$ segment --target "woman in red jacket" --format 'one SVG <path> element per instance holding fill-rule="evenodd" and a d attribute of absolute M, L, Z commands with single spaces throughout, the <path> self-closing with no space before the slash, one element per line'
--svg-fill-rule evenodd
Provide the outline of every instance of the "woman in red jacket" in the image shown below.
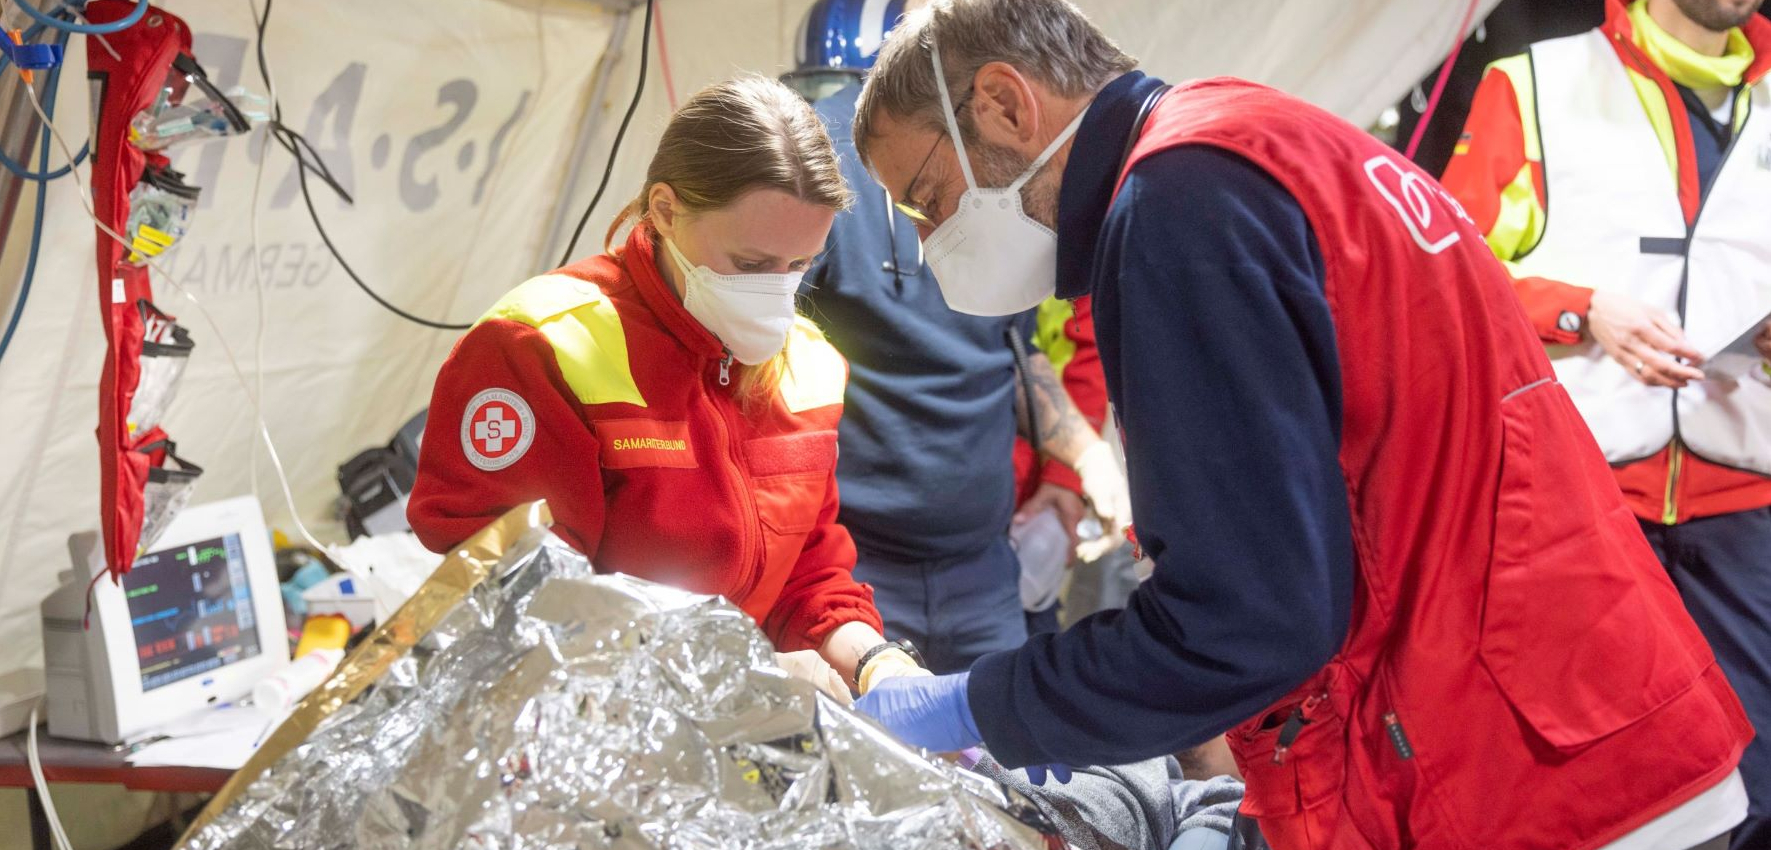
<path fill-rule="evenodd" d="M 829 139 L 805 101 L 776 82 L 757 78 L 717 84 L 695 95 L 672 118 L 650 165 L 644 190 L 611 226 L 607 252 L 526 282 L 502 298 L 457 344 L 437 379 L 408 519 L 422 541 L 437 552 L 453 546 L 513 506 L 538 498 L 549 501 L 557 534 L 590 557 L 599 571 L 625 573 L 699 592 L 723 594 L 752 615 L 781 652 L 813 650 L 843 678 L 861 683 L 917 669 L 906 652 L 886 645 L 870 588 L 852 580 L 855 551 L 847 530 L 837 523 L 836 433 L 847 366 L 814 326 L 793 312 L 800 276 L 823 246 L 834 216 L 849 200 Z M 619 229 L 632 222 L 624 246 L 612 247 Z"/>

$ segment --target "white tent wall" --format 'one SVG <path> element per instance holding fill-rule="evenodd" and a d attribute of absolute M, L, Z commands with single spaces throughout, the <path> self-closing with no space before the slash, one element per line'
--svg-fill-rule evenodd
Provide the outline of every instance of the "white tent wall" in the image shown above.
<path fill-rule="evenodd" d="M 566 166 L 566 150 L 585 105 L 592 71 L 614 16 L 586 0 L 469 0 L 465 2 L 288 0 L 277 5 L 266 47 L 288 123 L 306 134 L 357 200 L 347 208 L 317 178 L 309 181 L 319 213 L 352 266 L 391 300 L 422 316 L 465 322 L 527 272 Z M 189 237 L 161 260 L 171 277 L 200 301 L 220 331 L 168 281 L 156 280 L 156 302 L 190 328 L 198 348 L 166 424 L 181 453 L 204 467 L 198 501 L 252 492 L 253 418 L 251 403 L 223 352 L 224 339 L 250 380 L 264 378 L 264 409 L 305 519 L 326 533 L 337 464 L 365 446 L 385 441 L 403 420 L 425 404 L 436 369 L 455 335 L 412 325 L 373 305 L 333 262 L 307 219 L 287 155 L 273 145 L 263 179 L 258 226 L 266 312 L 262 368 L 254 356 L 257 319 L 250 220 L 259 136 L 177 148 L 172 164 L 206 189 Z M 69 532 L 97 526 L 96 390 L 103 350 L 96 295 L 92 228 L 70 179 L 52 184 L 43 256 L 24 320 L 0 371 L 0 396 L 10 424 L 0 434 L 0 671 L 39 662 L 37 603 L 67 564 L 64 542 Z M 195 52 L 217 82 L 262 90 L 252 58 L 253 22 L 244 0 L 171 0 L 164 5 L 192 25 Z M 77 38 L 57 107 L 58 124 L 73 147 L 85 137 L 88 110 L 83 57 Z M 273 475 L 261 462 L 256 487 L 274 524 L 293 532 Z"/>
<path fill-rule="evenodd" d="M 470 322 L 504 290 L 556 261 L 564 244 L 544 244 L 555 208 L 568 209 L 572 224 L 594 190 L 638 69 L 642 9 L 635 9 L 600 102 L 586 104 L 615 16 L 592 0 L 284 0 L 274 17 L 267 47 L 288 123 L 307 134 L 357 197 L 348 208 L 310 179 L 319 212 L 351 265 L 389 300 L 427 318 Z M 330 515 L 336 465 L 362 448 L 385 441 L 404 419 L 426 404 L 432 377 L 457 334 L 418 328 L 369 303 L 331 259 L 306 219 L 288 157 L 273 146 L 259 204 L 260 255 L 267 318 L 262 366 L 254 355 L 257 314 L 249 221 L 258 144 L 257 136 L 181 148 L 173 163 L 206 189 L 192 232 L 162 263 L 207 308 L 250 381 L 263 380 L 265 410 L 303 517 L 323 538 L 339 536 Z M 92 264 L 92 232 L 69 180 L 51 185 L 44 255 L 22 327 L 0 369 L 6 426 L 0 429 L 0 658 L 0 671 L 39 662 L 36 604 L 66 564 L 64 541 L 69 532 L 96 526 L 98 472 L 93 434 L 102 348 Z M 1465 0 L 1085 0 L 1080 4 L 1151 71 L 1172 81 L 1217 73 L 1245 76 L 1292 91 L 1363 125 L 1405 93 L 1449 49 Z M 182 453 L 206 468 L 197 500 L 257 491 L 274 526 L 294 532 L 269 466 L 255 457 L 252 407 L 203 314 L 166 282 L 156 282 L 159 304 L 192 330 L 198 350 L 166 425 Z M 676 97 L 738 72 L 781 73 L 791 65 L 793 32 L 809 0 L 663 0 L 659 5 Z M 261 88 L 253 65 L 250 11 L 244 0 L 166 0 L 165 6 L 192 23 L 198 56 L 221 84 Z M 647 88 L 602 203 L 587 226 L 576 255 L 599 250 L 612 213 L 635 194 L 669 108 L 654 41 Z M 75 39 L 57 120 L 73 146 L 85 135 L 87 105 L 81 39 Z M 592 129 L 577 179 L 561 199 L 561 189 L 588 106 Z"/>

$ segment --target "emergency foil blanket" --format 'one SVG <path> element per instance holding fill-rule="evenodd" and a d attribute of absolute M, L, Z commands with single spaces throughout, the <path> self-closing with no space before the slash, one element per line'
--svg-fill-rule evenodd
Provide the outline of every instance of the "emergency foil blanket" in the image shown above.
<path fill-rule="evenodd" d="M 515 543 L 483 579 L 352 698 L 335 704 L 305 737 L 243 787 L 227 789 L 183 842 L 189 848 L 890 848 L 1038 848 L 1046 846 L 1031 806 L 988 780 L 921 757 L 864 719 L 772 666 L 772 647 L 747 616 L 721 598 L 695 595 L 625 576 L 595 576 L 585 558 L 550 535 L 532 534 Z"/>

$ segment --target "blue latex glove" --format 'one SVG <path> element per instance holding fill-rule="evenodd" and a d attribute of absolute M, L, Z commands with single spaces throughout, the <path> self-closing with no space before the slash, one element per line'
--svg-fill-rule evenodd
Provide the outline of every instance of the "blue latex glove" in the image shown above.
<path fill-rule="evenodd" d="M 982 739 L 971 713 L 967 691 L 969 672 L 939 676 L 903 676 L 885 679 L 855 702 L 856 709 L 877 719 L 884 727 L 906 743 L 936 752 L 956 752 L 979 744 Z"/>
<path fill-rule="evenodd" d="M 972 749 L 982 741 L 970 709 L 967 688 L 969 672 L 939 676 L 894 677 L 881 682 L 854 703 L 856 709 L 877 719 L 891 732 L 905 742 L 935 752 L 962 752 L 974 765 L 982 753 Z M 1073 775 L 1067 765 L 1029 766 L 1026 771 L 1032 785 L 1044 786 L 1048 774 L 1062 783 L 1068 783 Z"/>
<path fill-rule="evenodd" d="M 1061 764 L 1052 764 L 1050 765 L 1029 765 L 1024 769 L 1028 777 L 1029 782 L 1035 786 L 1043 786 L 1046 782 L 1048 773 L 1060 783 L 1068 783 L 1072 778 L 1072 772 L 1069 766 Z"/>

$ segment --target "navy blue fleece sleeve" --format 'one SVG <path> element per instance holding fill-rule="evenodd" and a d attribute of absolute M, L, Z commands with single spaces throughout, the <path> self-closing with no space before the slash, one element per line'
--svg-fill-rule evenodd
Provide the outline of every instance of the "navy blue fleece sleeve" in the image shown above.
<path fill-rule="evenodd" d="M 1254 715 L 1316 672 L 1337 650 L 1347 630 L 1354 566 L 1347 498 L 1337 459 L 1341 410 L 1338 359 L 1318 248 L 1300 206 L 1277 182 L 1245 160 L 1216 149 L 1183 146 L 1146 159 L 1130 174 L 1104 224 L 1095 265 L 1094 314 L 1111 392 L 1124 433 L 1137 533 L 1156 570 L 1122 611 L 1098 613 L 1061 634 L 1036 636 L 1021 650 L 985 656 L 974 668 L 968 697 L 987 746 L 1003 764 L 1121 764 L 1194 746 Z"/>

